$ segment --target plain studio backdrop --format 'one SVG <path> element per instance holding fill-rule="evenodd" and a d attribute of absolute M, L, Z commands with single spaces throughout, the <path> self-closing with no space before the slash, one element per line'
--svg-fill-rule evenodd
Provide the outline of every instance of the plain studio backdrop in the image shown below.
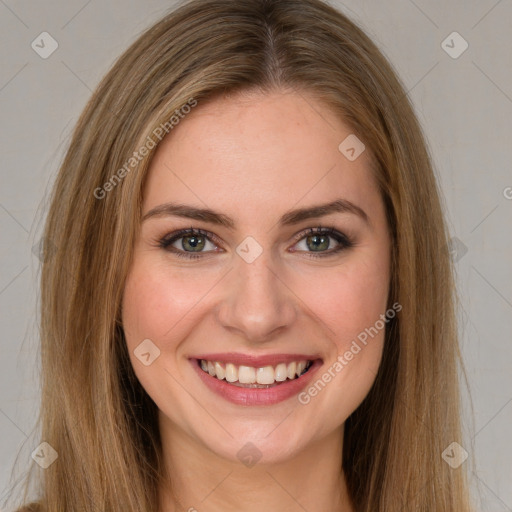
<path fill-rule="evenodd" d="M 505 0 L 456 0 L 449 2 L 438 0 L 351 0 L 329 1 L 365 29 L 398 71 L 425 131 L 442 192 L 451 236 L 461 302 L 460 319 L 461 342 L 474 408 L 474 425 L 470 409 L 466 407 L 464 449 L 469 453 L 470 475 L 479 510 L 498 512 L 512 511 L 512 102 L 512 2 Z M 30 456 L 42 440 L 33 428 L 39 405 L 39 356 L 37 326 L 39 245 L 46 199 L 76 121 L 96 85 L 113 62 L 142 31 L 175 5 L 171 0 L 136 1 L 132 0 L 52 0 L 41 2 L 22 0 L 0 0 L 0 109 L 1 113 L 0 262 L 0 328 L 2 333 L 0 379 L 0 504 L 11 485 L 11 469 L 20 450 L 15 477 L 34 462 Z"/>

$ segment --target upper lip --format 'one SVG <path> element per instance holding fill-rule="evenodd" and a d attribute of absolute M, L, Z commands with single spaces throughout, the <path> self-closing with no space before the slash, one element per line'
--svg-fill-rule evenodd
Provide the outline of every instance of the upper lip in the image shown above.
<path fill-rule="evenodd" d="M 216 362 L 231 363 L 237 366 L 261 367 L 268 366 L 274 366 L 280 363 L 288 363 L 296 361 L 312 361 L 319 359 L 319 355 L 295 354 L 286 353 L 278 354 L 253 355 L 236 353 L 215 353 L 213 354 L 204 354 L 195 356 L 195 359 Z"/>

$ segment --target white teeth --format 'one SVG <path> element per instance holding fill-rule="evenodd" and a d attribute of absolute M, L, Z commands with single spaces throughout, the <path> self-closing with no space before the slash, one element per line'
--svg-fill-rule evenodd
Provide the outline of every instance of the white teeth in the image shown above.
<path fill-rule="evenodd" d="M 294 362 L 290 363 L 289 363 L 287 367 L 287 375 L 288 379 L 294 379 L 296 374 L 296 363 Z"/>
<path fill-rule="evenodd" d="M 200 365 L 203 371 L 220 380 L 225 380 L 230 383 L 234 383 L 248 385 L 254 384 L 267 385 L 272 385 L 278 382 L 282 382 L 295 379 L 301 376 L 305 369 L 310 366 L 311 362 L 305 360 L 288 363 L 279 363 L 274 367 L 270 365 L 256 368 L 242 365 L 238 366 L 231 363 L 223 363 L 216 361 L 211 361 L 201 360 Z"/>
<path fill-rule="evenodd" d="M 283 363 L 276 365 L 275 374 L 275 380 L 279 382 L 285 381 L 287 378 L 287 365 Z"/>
<path fill-rule="evenodd" d="M 219 362 L 215 362 L 214 368 L 215 366 L 216 377 L 221 380 L 222 380 L 225 378 L 225 374 L 226 374 L 225 370 Z"/>
<path fill-rule="evenodd" d="M 273 384 L 275 380 L 275 372 L 273 366 L 265 366 L 267 367 L 258 368 L 256 372 L 256 379 L 258 384 Z"/>
<path fill-rule="evenodd" d="M 225 375 L 226 381 L 230 382 L 234 382 L 238 381 L 238 370 L 236 366 L 230 363 L 226 363 Z"/>
<path fill-rule="evenodd" d="M 240 366 L 238 370 L 238 381 L 243 384 L 251 384 L 256 382 L 256 372 L 255 368 L 250 367 L 246 366 Z"/>

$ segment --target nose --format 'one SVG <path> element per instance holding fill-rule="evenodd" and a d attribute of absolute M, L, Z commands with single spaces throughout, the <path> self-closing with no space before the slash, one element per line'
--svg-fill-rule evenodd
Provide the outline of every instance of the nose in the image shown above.
<path fill-rule="evenodd" d="M 284 333 L 295 321 L 297 314 L 297 309 L 294 295 L 285 282 L 284 276 L 277 266 L 272 264 L 271 258 L 267 257 L 268 251 L 264 251 L 255 261 L 248 263 L 241 258 L 235 258 L 233 270 L 227 276 L 228 282 L 225 288 L 225 295 L 217 311 L 217 319 L 224 328 L 239 336 L 248 342 L 261 344 L 273 340 Z"/>

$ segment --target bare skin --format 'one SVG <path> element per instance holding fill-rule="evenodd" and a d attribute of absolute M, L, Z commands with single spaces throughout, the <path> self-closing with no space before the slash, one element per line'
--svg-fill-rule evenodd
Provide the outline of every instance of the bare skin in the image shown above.
<path fill-rule="evenodd" d="M 144 192 L 143 216 L 161 204 L 172 202 L 213 210 L 233 219 L 233 227 L 174 215 L 152 215 L 142 222 L 123 299 L 123 322 L 132 364 L 140 382 L 157 405 L 165 462 L 172 476 L 174 495 L 162 484 L 160 495 L 160 512 L 190 511 L 211 512 L 278 510 L 283 511 L 352 511 L 341 466 L 344 423 L 369 392 L 380 364 L 384 342 L 384 328 L 334 369 L 337 359 L 350 351 L 359 333 L 372 326 L 386 313 L 390 274 L 390 238 L 382 199 L 370 169 L 368 149 L 352 162 L 337 147 L 352 131 L 327 108 L 306 94 L 280 92 L 264 95 L 251 93 L 200 104 L 162 141 L 152 162 Z M 315 354 L 320 360 L 313 382 L 329 372 L 328 384 L 300 402 L 297 394 L 278 403 L 259 405 L 236 405 L 213 391 L 200 379 L 191 359 L 202 353 L 273 354 Z M 341 198 L 358 208 L 303 219 L 293 224 L 281 224 L 280 219 L 288 211 L 330 203 Z M 150 365 L 143 365 L 133 352 L 144 339 L 150 339 L 161 353 Z M 164 249 L 158 242 L 176 231 L 193 227 L 215 235 L 211 241 L 202 234 L 185 234 Z M 236 249 L 250 235 L 262 252 L 249 264 Z M 332 235 L 309 233 L 308 228 L 331 228 L 347 237 L 349 244 Z M 244 446 L 258 461 L 250 467 L 241 460 L 240 451 Z M 199 241 L 200 251 L 190 247 Z M 197 258 L 178 257 L 177 252 Z"/>

